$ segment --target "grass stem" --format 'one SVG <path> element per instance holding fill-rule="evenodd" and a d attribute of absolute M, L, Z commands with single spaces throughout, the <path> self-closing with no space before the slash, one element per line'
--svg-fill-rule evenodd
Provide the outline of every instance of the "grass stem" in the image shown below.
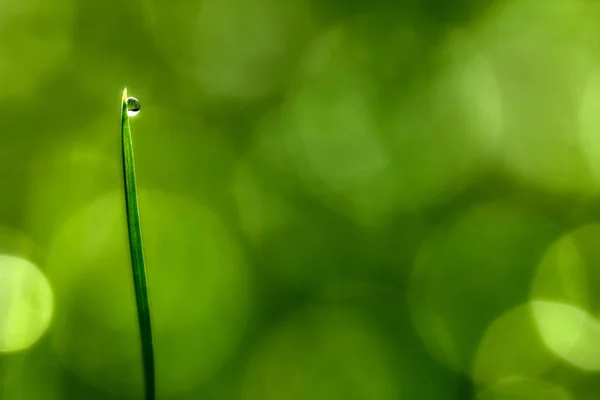
<path fill-rule="evenodd" d="M 123 165 L 126 212 L 131 262 L 136 300 L 141 343 L 145 391 L 145 400 L 155 400 L 155 377 L 153 341 L 147 285 L 140 220 L 134 162 L 134 155 L 131 131 L 127 106 L 127 89 L 125 88 L 123 94 L 121 111 L 121 130 Z"/>

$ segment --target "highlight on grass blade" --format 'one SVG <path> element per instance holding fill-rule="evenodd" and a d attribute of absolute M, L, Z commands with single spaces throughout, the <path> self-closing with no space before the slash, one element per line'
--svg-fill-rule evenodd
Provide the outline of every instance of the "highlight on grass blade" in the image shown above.
<path fill-rule="evenodd" d="M 145 265 L 144 260 L 143 248 L 135 173 L 133 145 L 129 118 L 136 115 L 140 112 L 140 103 L 136 98 L 128 97 L 126 87 L 123 92 L 121 111 L 121 136 L 126 215 L 133 280 L 135 292 L 142 351 L 142 357 L 146 399 L 155 400 L 155 382 L 153 342 Z"/>

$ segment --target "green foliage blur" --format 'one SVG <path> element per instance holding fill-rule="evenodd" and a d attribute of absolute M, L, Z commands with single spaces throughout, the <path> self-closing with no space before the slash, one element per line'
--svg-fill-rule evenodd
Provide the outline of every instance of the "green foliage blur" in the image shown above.
<path fill-rule="evenodd" d="M 0 400 L 143 399 L 142 364 L 127 240 L 120 149 L 120 101 L 123 88 L 141 101 L 141 113 L 131 119 L 155 344 L 158 399 L 170 400 L 580 400 L 598 399 L 600 390 L 600 3 L 592 0 L 349 0 L 188 0 L 170 1 L 0 0 Z"/>

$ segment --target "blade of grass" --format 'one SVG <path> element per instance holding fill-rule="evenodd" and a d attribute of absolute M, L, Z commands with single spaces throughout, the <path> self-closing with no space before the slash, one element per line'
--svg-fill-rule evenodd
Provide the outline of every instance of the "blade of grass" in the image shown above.
<path fill-rule="evenodd" d="M 127 89 L 125 88 L 123 94 L 121 112 L 121 130 L 123 165 L 125 197 L 128 232 L 130 252 L 140 334 L 146 399 L 155 400 L 155 379 L 153 342 L 147 286 L 140 221 L 134 163 L 134 156 L 131 131 L 127 109 Z"/>

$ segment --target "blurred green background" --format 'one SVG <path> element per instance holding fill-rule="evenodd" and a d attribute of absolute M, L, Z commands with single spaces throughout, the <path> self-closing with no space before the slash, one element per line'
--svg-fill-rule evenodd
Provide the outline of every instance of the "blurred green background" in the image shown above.
<path fill-rule="evenodd" d="M 323 0 L 130 0 L 0 0 L 0 399 L 141 399 L 143 384 L 134 295 L 128 256 L 120 154 L 120 99 L 124 87 L 141 102 L 141 112 L 132 122 L 155 341 L 158 398 L 168 400 L 216 399 L 233 400 L 461 400 L 590 400 L 600 398 L 600 5 L 593 0 Z"/>

